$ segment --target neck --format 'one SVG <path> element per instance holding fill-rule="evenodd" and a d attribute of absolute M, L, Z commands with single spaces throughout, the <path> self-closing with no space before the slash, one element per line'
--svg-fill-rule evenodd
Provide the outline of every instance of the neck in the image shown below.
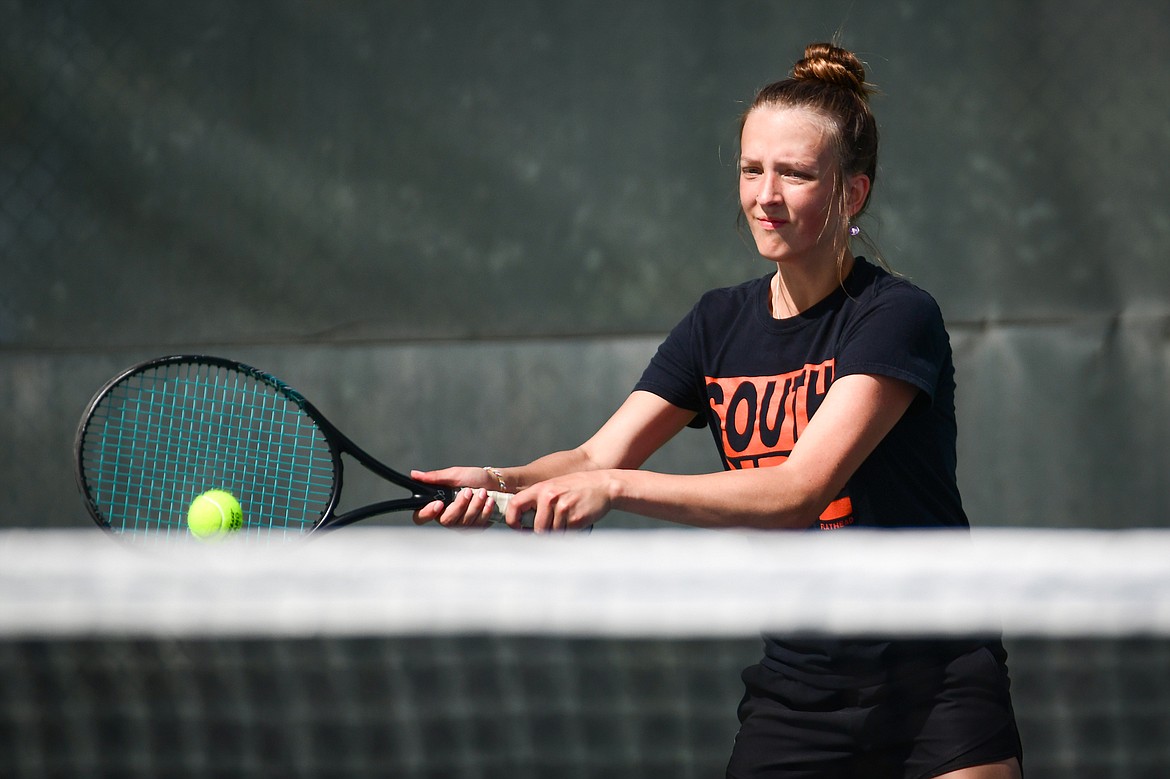
<path fill-rule="evenodd" d="M 772 280 L 770 306 L 772 316 L 777 319 L 791 318 L 807 310 L 837 289 L 852 270 L 855 259 L 847 252 L 839 267 L 837 263 L 820 263 L 813 267 L 784 265 L 779 266 Z"/>

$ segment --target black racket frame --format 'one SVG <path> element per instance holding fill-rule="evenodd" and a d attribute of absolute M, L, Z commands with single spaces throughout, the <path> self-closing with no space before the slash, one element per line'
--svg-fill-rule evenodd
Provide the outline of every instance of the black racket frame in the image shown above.
<path fill-rule="evenodd" d="M 83 460 L 83 449 L 87 431 L 95 411 L 112 390 L 135 374 L 173 365 L 203 364 L 240 372 L 271 387 L 305 413 L 322 433 L 331 453 L 334 475 L 331 493 L 321 516 L 309 532 L 343 527 L 370 517 L 405 510 L 415 510 L 435 501 L 450 502 L 457 492 L 456 488 L 424 484 L 388 466 L 367 453 L 334 425 L 309 401 L 299 392 L 272 374 L 233 359 L 203 354 L 178 354 L 154 358 L 133 365 L 112 378 L 98 391 L 87 405 L 77 429 L 74 445 L 75 474 L 77 485 L 91 518 L 101 527 L 112 532 L 117 531 L 102 513 L 101 507 L 91 494 Z M 410 496 L 377 502 L 335 515 L 344 482 L 343 454 L 351 457 L 371 472 L 410 492 Z"/>

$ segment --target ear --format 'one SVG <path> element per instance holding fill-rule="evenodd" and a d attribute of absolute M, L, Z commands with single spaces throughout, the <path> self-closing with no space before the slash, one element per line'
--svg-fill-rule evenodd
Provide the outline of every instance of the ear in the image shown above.
<path fill-rule="evenodd" d="M 845 199 L 848 216 L 851 218 L 861 211 L 867 201 L 872 184 L 871 180 L 867 174 L 856 174 L 847 177 L 845 183 Z"/>

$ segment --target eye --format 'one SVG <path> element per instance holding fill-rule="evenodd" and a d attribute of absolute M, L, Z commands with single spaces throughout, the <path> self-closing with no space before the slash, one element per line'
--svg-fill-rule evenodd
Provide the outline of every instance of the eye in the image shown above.
<path fill-rule="evenodd" d="M 754 177 L 762 174 L 762 168 L 756 165 L 745 164 L 740 166 L 740 174 L 744 177 Z"/>

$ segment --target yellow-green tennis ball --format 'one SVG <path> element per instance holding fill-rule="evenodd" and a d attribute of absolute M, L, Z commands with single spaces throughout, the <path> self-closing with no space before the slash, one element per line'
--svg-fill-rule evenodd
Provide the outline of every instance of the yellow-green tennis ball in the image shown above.
<path fill-rule="evenodd" d="M 202 539 L 216 538 L 241 530 L 243 523 L 243 514 L 241 506 L 234 496 L 224 490 L 211 490 L 196 497 L 189 508 L 187 518 L 188 526 L 193 536 Z"/>

